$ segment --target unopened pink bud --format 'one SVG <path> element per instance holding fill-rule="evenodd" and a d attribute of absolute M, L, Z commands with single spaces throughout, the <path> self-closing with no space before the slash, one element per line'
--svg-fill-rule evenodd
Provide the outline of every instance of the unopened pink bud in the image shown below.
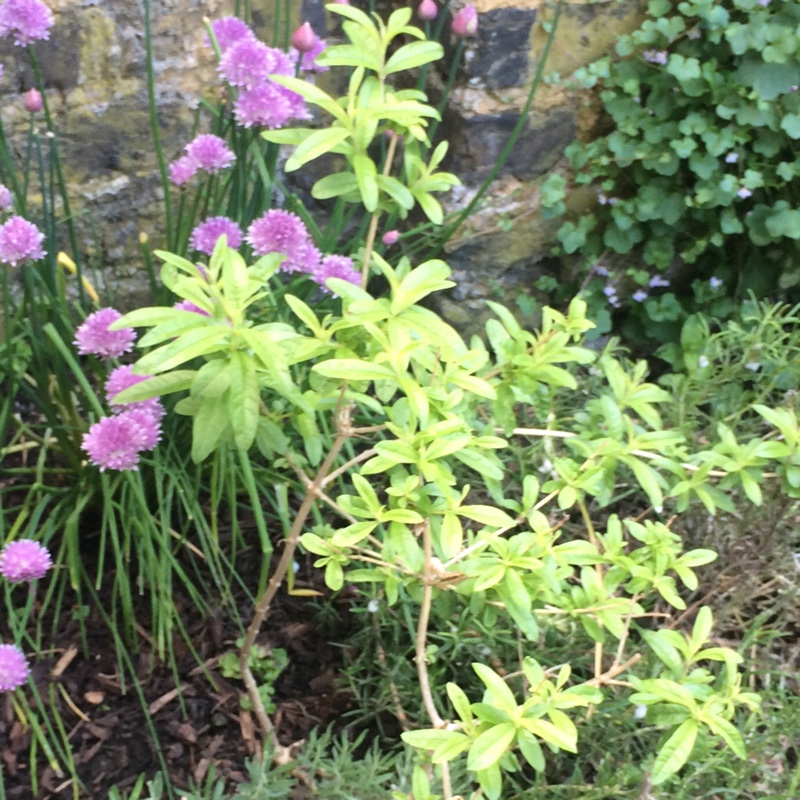
<path fill-rule="evenodd" d="M 461 37 L 473 36 L 477 33 L 478 27 L 478 17 L 476 9 L 473 5 L 467 5 L 458 12 L 453 19 L 451 29 L 454 35 Z"/>
<path fill-rule="evenodd" d="M 399 232 L 396 230 L 390 230 L 385 233 L 382 237 L 382 241 L 384 245 L 389 246 L 396 244 L 399 239 Z"/>
<path fill-rule="evenodd" d="M 316 41 L 316 37 L 311 27 L 309 22 L 305 21 L 293 34 L 291 40 L 292 45 L 299 53 L 307 53 L 312 49 Z"/>
<path fill-rule="evenodd" d="M 24 94 L 23 99 L 24 108 L 30 113 L 37 113 L 41 111 L 43 107 L 43 99 L 41 93 L 35 88 L 33 88 Z"/>
<path fill-rule="evenodd" d="M 438 8 L 434 0 L 422 0 L 419 5 L 417 11 L 419 18 L 425 21 L 435 20 L 438 15 Z"/>
<path fill-rule="evenodd" d="M 330 1 L 334 4 L 341 5 L 345 5 L 349 6 L 350 4 L 350 0 L 332 0 Z"/>

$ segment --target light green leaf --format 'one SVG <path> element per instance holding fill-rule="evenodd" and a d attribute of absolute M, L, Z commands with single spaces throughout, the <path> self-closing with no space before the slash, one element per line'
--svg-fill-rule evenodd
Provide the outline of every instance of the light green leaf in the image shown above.
<path fill-rule="evenodd" d="M 252 361 L 240 351 L 232 354 L 230 369 L 231 379 L 229 395 L 229 404 L 230 420 L 234 436 L 234 443 L 239 450 L 245 451 L 249 449 L 255 438 L 259 416 L 259 383 Z"/>
<path fill-rule="evenodd" d="M 330 47 L 316 60 L 320 65 L 331 67 L 335 66 L 362 67 L 376 72 L 380 72 L 382 64 L 380 56 L 374 48 L 361 46 L 343 44 Z"/>
<path fill-rule="evenodd" d="M 441 204 L 428 192 L 418 188 L 412 187 L 411 191 L 421 208 L 423 212 L 434 225 L 441 225 L 444 217 Z"/>
<path fill-rule="evenodd" d="M 304 549 L 313 554 L 323 556 L 327 556 L 332 553 L 332 549 L 331 545 L 317 534 L 309 533 L 304 533 L 300 538 L 300 542 Z"/>
<path fill-rule="evenodd" d="M 179 318 L 192 313 L 180 310 L 173 307 L 148 307 L 136 309 L 127 313 L 109 326 L 109 330 L 118 330 L 126 328 L 147 327 L 153 326 Z"/>
<path fill-rule="evenodd" d="M 358 191 L 358 182 L 354 174 L 349 172 L 341 172 L 325 176 L 314 184 L 311 191 L 312 195 L 315 199 L 323 200 L 348 194 Z"/>
<path fill-rule="evenodd" d="M 425 40 L 413 42 L 405 45 L 396 50 L 386 63 L 384 70 L 384 75 L 415 68 L 442 58 L 444 51 L 441 45 L 437 42 Z"/>
<path fill-rule="evenodd" d="M 522 754 L 526 761 L 538 772 L 544 772 L 546 765 L 543 753 L 541 746 L 535 736 L 525 729 L 521 729 L 518 734 L 517 743 Z"/>
<path fill-rule="evenodd" d="M 395 178 L 378 174 L 376 178 L 378 188 L 394 200 L 402 209 L 409 210 L 413 208 L 414 200 L 411 193 L 405 185 Z"/>
<path fill-rule="evenodd" d="M 351 135 L 348 129 L 341 127 L 327 127 L 319 130 L 307 137 L 295 150 L 287 161 L 285 167 L 287 172 L 294 171 L 309 162 L 327 153 L 334 151 L 337 146 Z"/>
<path fill-rule="evenodd" d="M 448 513 L 443 516 L 440 531 L 440 546 L 444 557 L 448 559 L 453 557 L 460 552 L 463 541 L 463 528 L 461 522 L 456 514 Z"/>
<path fill-rule="evenodd" d="M 516 735 L 516 726 L 511 722 L 506 722 L 492 727 L 483 733 L 473 742 L 468 754 L 467 769 L 477 771 L 486 769 L 496 764 L 509 749 Z"/>
<path fill-rule="evenodd" d="M 197 372 L 193 370 L 180 370 L 152 377 L 120 392 L 111 399 L 116 403 L 132 403 L 160 396 L 190 388 Z"/>
<path fill-rule="evenodd" d="M 489 767 L 476 773 L 476 777 L 482 791 L 486 796 L 487 800 L 499 800 L 502 789 L 502 773 L 499 764 L 494 764 Z"/>
<path fill-rule="evenodd" d="M 746 759 L 747 755 L 743 738 L 738 729 L 732 723 L 719 716 L 715 715 L 713 716 L 706 716 L 704 720 L 709 729 L 723 739 L 738 758 L 742 759 Z"/>
<path fill-rule="evenodd" d="M 353 156 L 352 163 L 364 207 L 371 213 L 377 208 L 379 194 L 378 189 L 377 178 L 378 172 L 375 164 L 370 157 L 365 154 L 358 153 Z"/>
<path fill-rule="evenodd" d="M 380 514 L 380 520 L 383 522 L 394 522 L 411 525 L 421 524 L 425 519 L 419 513 L 409 509 L 404 509 L 399 508 L 385 511 Z"/>
<path fill-rule="evenodd" d="M 230 428 L 227 394 L 217 397 L 208 397 L 203 399 L 199 409 L 193 419 L 192 446 L 192 460 L 196 463 L 202 462 L 216 447 L 223 436 Z"/>
<path fill-rule="evenodd" d="M 161 344 L 166 341 L 170 341 L 190 330 L 203 327 L 208 327 L 215 324 L 213 320 L 194 312 L 176 311 L 181 316 L 161 323 L 151 328 L 138 342 L 137 346 L 144 349 L 148 349 Z"/>
<path fill-rule="evenodd" d="M 387 367 L 356 359 L 332 359 L 313 366 L 313 370 L 326 377 L 350 381 L 394 379 L 394 371 Z"/>
<path fill-rule="evenodd" d="M 651 776 L 651 781 L 654 786 L 662 784 L 679 770 L 687 762 L 695 743 L 698 731 L 698 722 L 693 719 L 687 719 L 674 732 L 661 748 L 653 765 Z"/>
<path fill-rule="evenodd" d="M 456 713 L 462 721 L 467 722 L 471 721 L 473 717 L 471 709 L 471 705 L 467 696 L 459 686 L 449 681 L 446 685 L 446 690 L 451 703 Z"/>
<path fill-rule="evenodd" d="M 285 294 L 284 299 L 294 313 L 312 332 L 316 336 L 321 337 L 323 334 L 323 329 L 314 311 L 302 300 L 290 294 Z"/>
<path fill-rule="evenodd" d="M 472 740 L 467 735 L 454 731 L 450 731 L 452 735 L 450 740 L 439 745 L 433 753 L 431 759 L 434 764 L 438 764 L 451 761 L 461 753 L 469 748 Z"/>
<path fill-rule="evenodd" d="M 480 663 L 473 663 L 472 666 L 477 675 L 487 688 L 491 695 L 493 702 L 497 708 L 507 712 L 513 712 L 518 707 L 513 693 L 503 678 L 488 666 Z"/>
<path fill-rule="evenodd" d="M 503 527 L 513 527 L 517 521 L 504 511 L 493 506 L 478 504 L 480 505 L 468 505 L 460 506 L 455 512 L 461 516 L 474 520 L 483 524 L 500 528 Z"/>
<path fill-rule="evenodd" d="M 375 449 L 380 456 L 395 463 L 415 463 L 418 459 L 418 455 L 413 447 L 404 442 L 397 440 L 381 441 L 375 445 Z M 364 471 L 362 466 L 362 474 L 371 474 Z"/>
<path fill-rule="evenodd" d="M 492 460 L 485 455 L 471 448 L 466 448 L 453 454 L 453 457 L 457 459 L 486 478 L 496 480 L 502 480 L 504 476 L 503 470 Z"/>
<path fill-rule="evenodd" d="M 331 590 L 336 591 L 342 588 L 344 580 L 344 575 L 342 565 L 337 561 L 331 560 L 326 565 L 324 576 L 325 583 Z"/>
<path fill-rule="evenodd" d="M 641 630 L 641 635 L 648 645 L 659 659 L 674 673 L 679 674 L 683 667 L 681 657 L 678 651 L 665 637 L 661 635 L 661 631 L 655 631 Z"/>
<path fill-rule="evenodd" d="M 699 610 L 694 623 L 691 639 L 693 647 L 698 650 L 708 639 L 711 633 L 713 625 L 713 615 L 711 609 L 706 606 L 702 606 Z"/>
<path fill-rule="evenodd" d="M 401 734 L 402 740 L 407 744 L 418 749 L 434 750 L 452 739 L 452 734 L 455 732 L 439 729 L 422 729 L 424 730 L 407 731 Z"/>
<path fill-rule="evenodd" d="M 563 750 L 570 752 L 577 752 L 577 733 L 562 730 L 562 728 L 545 719 L 539 719 L 523 718 L 521 721 L 522 726 L 531 733 Z"/>
<path fill-rule="evenodd" d="M 141 358 L 137 364 L 137 369 L 146 374 L 153 374 L 165 372 L 197 357 L 219 351 L 228 347 L 230 340 L 230 328 L 226 325 L 216 325 L 210 328 L 206 327 L 191 330 L 169 343 L 152 351 Z"/>
<path fill-rule="evenodd" d="M 391 310 L 393 314 L 397 314 L 404 309 L 415 304 L 420 300 L 432 293 L 453 287 L 455 283 L 449 280 L 451 270 L 445 262 L 438 259 L 433 259 L 425 262 L 410 272 L 402 280 L 392 299 Z"/>
<path fill-rule="evenodd" d="M 481 592 L 501 582 L 506 572 L 506 566 L 502 564 L 495 564 L 486 568 L 482 569 L 481 573 L 476 579 L 473 589 L 476 592 Z"/>
<path fill-rule="evenodd" d="M 348 127 L 351 122 L 346 112 L 335 99 L 318 87 L 307 81 L 292 77 L 279 75 L 272 75 L 269 79 L 283 86 L 300 95 L 308 102 L 318 106 L 334 116 L 344 127 Z M 268 131 L 261 135 L 269 141 L 278 140 L 272 133 L 280 133 Z"/>
<path fill-rule="evenodd" d="M 459 372 L 450 376 L 449 380 L 457 386 L 480 397 L 493 400 L 497 395 L 495 389 L 486 381 L 476 376 L 463 372 Z"/>

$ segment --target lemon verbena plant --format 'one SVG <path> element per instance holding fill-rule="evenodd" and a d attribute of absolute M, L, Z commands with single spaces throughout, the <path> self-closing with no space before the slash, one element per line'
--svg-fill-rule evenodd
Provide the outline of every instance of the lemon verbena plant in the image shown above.
<path fill-rule="evenodd" d="M 427 122 L 437 116 L 421 92 L 391 89 L 389 77 L 439 57 L 441 51 L 409 24 L 410 10 L 396 11 L 386 24 L 352 8 L 336 5 L 351 43 L 329 48 L 318 60 L 352 70 L 346 95 L 338 99 L 285 77 L 280 80 L 333 117 L 330 128 L 271 133 L 268 138 L 294 145 L 290 169 L 328 151 L 344 156 L 349 169 L 316 183 L 316 196 L 341 197 L 372 214 L 371 234 L 362 250 L 363 284 L 330 278 L 326 287 L 340 297 L 342 311 L 321 316 L 294 294 L 274 291 L 282 256 L 275 253 L 250 264 L 221 238 L 206 265 L 161 252 L 163 284 L 197 311 L 155 306 L 131 312 L 111 327 L 149 327 L 138 345 L 147 349 L 134 368 L 148 378 L 116 396 L 119 403 L 182 392 L 174 411 L 193 417 L 192 457 L 200 462 L 221 446 L 236 448 L 248 476 L 251 459 L 267 459 L 296 476 L 304 487 L 241 648 L 240 671 L 261 729 L 279 760 L 292 756 L 279 742 L 250 668 L 250 653 L 299 546 L 315 556 L 331 591 L 349 583 L 378 585 L 389 605 L 412 604 L 416 628 L 416 663 L 419 691 L 428 719 L 401 737 L 440 771 L 416 771 L 413 798 L 455 798 L 448 764 L 459 758 L 487 798 L 501 798 L 503 775 L 524 768 L 545 771 L 548 751 L 577 751 L 582 716 L 625 694 L 664 735 L 649 764 L 653 785 L 665 783 L 688 762 L 699 739 L 717 738 L 742 758 L 746 755 L 735 715 L 758 707 L 758 697 L 742 688 L 739 653 L 712 642 L 712 612 L 701 605 L 689 630 L 678 630 L 670 612 L 686 609 L 685 591 L 697 589 L 696 569 L 716 558 L 711 550 L 686 550 L 663 513 L 699 500 L 713 513 L 740 486 L 758 504 L 767 464 L 789 493 L 800 455 L 797 418 L 758 406 L 765 436 L 741 444 L 728 429 L 701 451 L 664 424 L 660 410 L 672 398 L 646 379 L 646 365 L 621 362 L 611 350 L 598 355 L 583 344 L 592 325 L 579 298 L 564 313 L 547 308 L 538 331 L 523 330 L 508 310 L 496 303 L 484 337 L 467 341 L 425 304 L 452 284 L 447 263 L 434 259 L 415 266 L 405 257 L 391 263 L 373 251 L 374 231 L 382 213 L 409 213 L 418 204 L 434 223 L 441 218 L 433 193 L 454 183 L 435 161 L 420 160 L 418 142 L 427 146 Z M 435 604 L 447 602 L 458 617 L 515 627 L 522 640 L 519 664 L 474 664 L 475 682 L 435 686 L 427 672 L 427 645 Z M 510 437 L 545 438 L 552 443 L 549 476 L 511 475 L 503 459 Z M 543 632 L 566 619 L 582 629 L 586 650 L 556 669 L 544 663 Z M 603 377 L 602 388 L 575 418 L 559 419 L 563 395 L 579 392 L 577 374 L 589 366 Z M 637 518 L 607 511 L 620 483 L 636 486 L 650 500 L 650 512 Z M 379 273 L 388 290 L 376 295 L 366 287 L 369 272 Z M 581 523 L 581 532 L 563 525 L 568 516 Z M 323 522 L 308 524 L 312 510 L 321 511 Z"/>

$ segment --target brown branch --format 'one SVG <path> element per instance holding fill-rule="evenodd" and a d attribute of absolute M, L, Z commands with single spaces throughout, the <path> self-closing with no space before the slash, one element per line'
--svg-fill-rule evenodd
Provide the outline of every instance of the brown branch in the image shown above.
<path fill-rule="evenodd" d="M 310 483 L 285 542 L 285 546 L 277 566 L 257 604 L 240 651 L 240 671 L 258 722 L 264 736 L 274 746 L 274 760 L 283 764 L 291 758 L 290 750 L 280 745 L 274 726 L 267 714 L 258 691 L 258 687 L 249 665 L 248 657 L 263 624 L 268 616 L 272 602 L 292 565 L 294 556 L 304 524 L 319 494 L 325 478 L 351 432 L 347 410 L 340 407 L 337 411 L 337 436 L 330 450 L 314 478 Z"/>

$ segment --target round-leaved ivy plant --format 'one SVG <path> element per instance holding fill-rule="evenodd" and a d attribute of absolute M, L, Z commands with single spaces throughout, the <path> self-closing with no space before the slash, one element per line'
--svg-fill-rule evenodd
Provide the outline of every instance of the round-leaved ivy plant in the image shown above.
<path fill-rule="evenodd" d="M 639 338 L 675 339 L 687 312 L 699 309 L 723 317 L 733 309 L 729 300 L 752 290 L 759 296 L 800 286 L 800 158 L 796 144 L 800 138 L 800 4 L 783 0 L 686 1 L 650 0 L 647 17 L 639 29 L 618 41 L 616 57 L 604 57 L 574 75 L 583 87 L 596 87 L 612 125 L 609 133 L 589 142 L 574 142 L 567 151 L 577 182 L 597 189 L 598 206 L 561 226 L 558 236 L 565 253 L 581 252 L 592 266 L 601 265 L 590 293 L 615 307 L 627 306 L 646 328 L 628 330 Z M 564 178 L 553 176 L 546 181 L 542 199 L 551 216 L 563 214 Z M 716 292 L 696 292 L 712 278 Z"/>

